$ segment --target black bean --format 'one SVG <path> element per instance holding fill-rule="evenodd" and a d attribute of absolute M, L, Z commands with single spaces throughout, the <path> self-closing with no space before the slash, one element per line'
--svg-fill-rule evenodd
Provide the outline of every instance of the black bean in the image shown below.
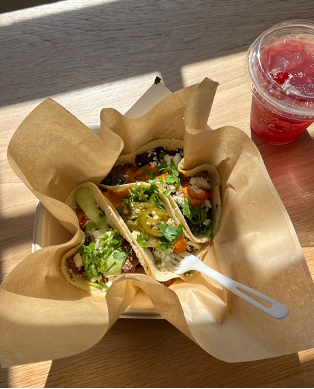
<path fill-rule="evenodd" d="M 167 154 L 171 156 L 175 156 L 178 152 L 180 154 L 183 159 L 183 150 L 182 148 L 178 148 L 175 150 L 166 151 Z"/>
<path fill-rule="evenodd" d="M 111 180 L 111 184 L 112 186 L 121 185 L 126 183 L 126 171 L 133 165 L 129 164 L 124 164 L 126 165 L 120 165 L 113 168 L 110 173 Z"/>
<path fill-rule="evenodd" d="M 152 162 L 153 162 L 155 157 L 156 157 L 156 153 L 152 152 L 147 152 L 140 154 L 136 155 L 135 160 L 135 164 L 140 167 L 148 165 Z"/>
<path fill-rule="evenodd" d="M 207 219 L 213 220 L 212 219 L 212 214 L 213 216 L 212 208 L 209 208 L 207 212 L 206 220 Z"/>

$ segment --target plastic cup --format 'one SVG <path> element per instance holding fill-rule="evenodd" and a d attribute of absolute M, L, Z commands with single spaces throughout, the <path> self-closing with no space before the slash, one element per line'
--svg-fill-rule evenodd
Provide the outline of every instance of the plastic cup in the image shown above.
<path fill-rule="evenodd" d="M 280 145 L 289 143 L 296 139 L 314 120 L 314 23 L 306 20 L 294 20 L 277 24 L 263 33 L 253 42 L 248 51 L 246 61 L 246 69 L 247 77 L 252 93 L 252 100 L 250 120 L 251 130 L 260 138 L 268 143 Z"/>

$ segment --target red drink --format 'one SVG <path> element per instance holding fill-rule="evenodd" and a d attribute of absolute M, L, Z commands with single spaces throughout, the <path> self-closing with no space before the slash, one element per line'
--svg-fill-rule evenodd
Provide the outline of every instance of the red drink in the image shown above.
<path fill-rule="evenodd" d="M 259 137 L 271 144 L 286 144 L 297 138 L 314 120 L 314 24 L 309 31 L 308 22 L 306 33 L 304 31 L 304 23 L 298 22 L 297 27 L 293 32 L 293 22 L 287 22 L 276 26 L 267 31 L 252 44 L 248 56 L 248 72 L 252 82 L 252 90 L 253 94 L 251 112 L 251 130 Z"/>

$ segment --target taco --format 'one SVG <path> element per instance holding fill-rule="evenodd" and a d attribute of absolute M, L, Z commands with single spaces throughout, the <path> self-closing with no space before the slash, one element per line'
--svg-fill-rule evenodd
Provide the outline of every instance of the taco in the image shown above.
<path fill-rule="evenodd" d="M 184 171 L 183 147 L 183 140 L 175 140 L 164 139 L 151 142 L 141 148 L 135 153 L 123 156 L 118 159 L 116 164 L 110 173 L 101 183 L 114 186 L 126 184 L 131 182 L 146 181 L 150 182 L 154 181 L 162 193 L 168 200 L 175 213 L 176 221 L 183 225 L 191 240 L 200 243 L 211 241 L 218 228 L 221 211 L 220 184 L 220 177 L 218 171 L 214 166 L 208 165 L 202 165 L 189 171 Z"/>
<path fill-rule="evenodd" d="M 107 186 L 103 194 L 108 201 L 119 220 L 119 224 L 127 228 L 135 244 L 145 260 L 148 269 L 146 273 L 158 281 L 163 282 L 179 277 L 185 281 L 197 273 L 193 271 L 178 275 L 171 271 L 171 262 L 175 257 L 176 254 L 187 251 L 199 256 L 207 249 L 206 245 L 202 245 L 191 241 L 184 227 L 177 220 L 175 213 L 168 200 L 162 193 L 154 182 L 148 183 L 136 183 L 113 187 Z"/>
<path fill-rule="evenodd" d="M 108 207 L 107 202 L 97 187 L 91 183 L 86 183 L 76 188 L 69 196 L 66 202 L 75 212 L 78 218 L 82 236 L 82 241 L 80 245 L 65 255 L 61 261 L 61 272 L 68 282 L 80 289 L 92 294 L 99 294 L 103 295 L 109 288 L 116 277 L 124 273 L 144 273 L 147 268 L 146 264 L 132 239 L 128 238 L 130 234 L 119 224 L 117 219 Z"/>

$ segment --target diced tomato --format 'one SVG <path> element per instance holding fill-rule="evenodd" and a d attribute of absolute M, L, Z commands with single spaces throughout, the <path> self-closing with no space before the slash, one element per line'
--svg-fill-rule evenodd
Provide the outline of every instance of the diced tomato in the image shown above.
<path fill-rule="evenodd" d="M 179 238 L 178 240 L 173 243 L 173 252 L 176 253 L 181 253 L 185 251 L 187 246 L 187 241 L 184 236 L 184 234 L 182 234 Z"/>

